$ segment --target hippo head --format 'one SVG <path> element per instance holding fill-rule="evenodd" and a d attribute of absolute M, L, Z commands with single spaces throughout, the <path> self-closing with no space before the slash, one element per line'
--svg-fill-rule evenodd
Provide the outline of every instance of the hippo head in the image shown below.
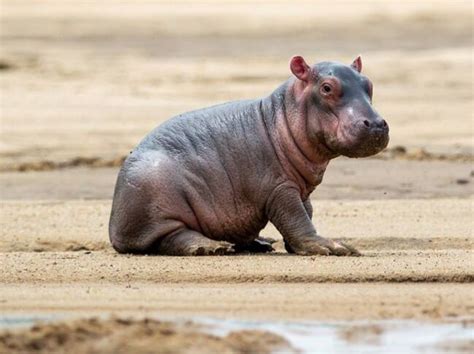
<path fill-rule="evenodd" d="M 333 155 L 344 155 L 350 157 L 363 157 L 373 155 L 381 151 L 387 146 L 389 139 L 389 128 L 386 122 L 374 109 L 372 105 L 372 93 L 373 87 L 371 81 L 361 73 L 362 65 L 361 57 L 357 57 L 350 66 L 334 62 L 321 62 L 312 67 L 308 66 L 301 56 L 296 56 L 291 59 L 290 66 L 292 72 L 300 80 L 300 84 L 304 87 L 303 94 L 307 115 L 307 127 L 309 139 L 317 144 L 322 145 Z"/>

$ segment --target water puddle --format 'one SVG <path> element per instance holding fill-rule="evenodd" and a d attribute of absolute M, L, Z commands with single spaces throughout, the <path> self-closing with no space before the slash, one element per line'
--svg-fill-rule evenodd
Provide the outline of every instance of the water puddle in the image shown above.
<path fill-rule="evenodd" d="M 232 330 L 251 329 L 267 330 L 285 337 L 296 348 L 300 349 L 304 353 L 419 353 L 468 352 L 474 352 L 474 328 L 473 323 L 466 320 L 462 321 L 441 323 L 421 322 L 409 320 L 359 321 L 341 321 L 321 322 L 317 321 L 297 322 L 273 322 L 243 321 L 203 319 L 202 323 L 210 324 L 212 332 L 219 335 L 225 335 Z"/>
<path fill-rule="evenodd" d="M 49 315 L 43 314 L 33 315 L 16 314 L 12 315 L 0 315 L 0 330 L 7 329 L 12 329 L 28 327 L 32 326 L 37 323 L 50 322 L 68 318 L 68 315 Z"/>
<path fill-rule="evenodd" d="M 352 321 L 251 321 L 232 319 L 220 319 L 204 317 L 182 318 L 174 318 L 159 316 L 150 316 L 165 320 L 173 321 L 180 323 L 190 320 L 197 324 L 201 324 L 205 331 L 220 336 L 224 336 L 235 330 L 266 330 L 280 335 L 288 340 L 292 345 L 303 353 L 416 353 L 474 352 L 474 321 L 466 319 L 462 320 L 439 322 L 422 322 L 410 320 Z M 39 322 L 49 322 L 75 318 L 75 316 L 62 315 L 0 315 L 0 329 L 11 329 L 31 326 Z"/>

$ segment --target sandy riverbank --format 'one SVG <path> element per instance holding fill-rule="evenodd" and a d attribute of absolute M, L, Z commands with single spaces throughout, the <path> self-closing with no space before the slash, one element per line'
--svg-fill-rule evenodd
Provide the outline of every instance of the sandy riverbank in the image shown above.
<path fill-rule="evenodd" d="M 16 316 L 61 316 L 62 323 L 44 324 L 11 336 L 0 330 L 0 352 L 12 343 L 19 352 L 37 347 L 48 352 L 82 347 L 83 351 L 130 349 L 160 348 L 164 350 L 182 350 L 185 339 L 191 337 L 201 350 L 233 353 L 262 347 L 263 352 L 282 338 L 253 331 L 218 338 L 195 332 L 195 327 L 151 320 L 208 317 L 223 319 L 282 321 L 343 321 L 413 320 L 435 324 L 451 322 L 462 328 L 474 317 L 473 189 L 472 90 L 472 4 L 468 2 L 359 1 L 354 7 L 346 2 L 282 1 L 260 3 L 223 1 L 120 1 L 42 1 L 41 7 L 27 0 L 2 2 L 0 41 L 1 134 L 0 147 L 0 324 Z M 297 257 L 284 253 L 278 233 L 270 226 L 262 234 L 279 240 L 275 254 L 188 258 L 118 255 L 108 245 L 107 226 L 113 188 L 119 163 L 147 132 L 174 114 L 225 101 L 265 96 L 289 77 L 288 60 L 294 54 L 303 54 L 309 61 L 336 60 L 348 63 L 362 53 L 365 72 L 374 83 L 374 104 L 391 126 L 390 149 L 376 158 L 360 160 L 339 159 L 330 164 L 323 183 L 313 194 L 316 226 L 322 235 L 345 240 L 360 249 L 365 256 L 356 258 Z M 377 343 L 386 329 L 378 325 L 351 326 L 340 335 L 349 340 L 367 335 Z M 443 335 L 435 332 L 440 343 L 435 350 L 472 351 L 473 343 L 458 338 L 445 343 Z M 103 319 L 110 315 L 139 318 L 128 322 Z M 256 335 L 264 339 L 261 347 L 255 340 Z"/>

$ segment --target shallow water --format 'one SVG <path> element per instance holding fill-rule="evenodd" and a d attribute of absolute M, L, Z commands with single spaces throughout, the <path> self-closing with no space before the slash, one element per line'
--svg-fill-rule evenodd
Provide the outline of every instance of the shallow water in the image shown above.
<path fill-rule="evenodd" d="M 173 320 L 178 323 L 190 320 L 198 324 L 202 324 L 207 332 L 217 335 L 223 336 L 232 331 L 257 329 L 270 331 L 286 338 L 292 345 L 303 353 L 418 353 L 472 352 L 474 340 L 474 329 L 472 320 L 462 320 L 439 322 L 422 322 L 411 320 L 348 321 L 261 321 L 233 319 L 221 319 L 204 317 L 182 318 L 172 318 L 159 316 L 163 320 Z M 72 317 L 60 314 L 58 315 L 0 315 L 0 329 L 9 329 L 27 327 L 39 322 L 49 322 L 61 320 Z"/>
<path fill-rule="evenodd" d="M 281 335 L 291 342 L 293 346 L 301 350 L 305 353 L 422 353 L 444 352 L 448 349 L 444 346 L 449 344 L 454 345 L 474 340 L 473 327 L 466 321 L 443 323 L 420 322 L 409 320 L 361 321 L 338 321 L 324 322 L 316 321 L 294 322 L 272 322 L 246 321 L 203 319 L 202 322 L 212 325 L 212 332 L 221 335 L 226 335 L 230 330 L 253 329 L 261 329 L 270 331 Z"/>
<path fill-rule="evenodd" d="M 29 315 L 19 314 L 5 315 L 1 314 L 0 317 L 0 329 L 13 329 L 27 327 L 31 326 L 37 323 L 46 322 L 50 322 L 63 319 L 69 317 L 65 315 L 45 315 L 47 314 Z"/>

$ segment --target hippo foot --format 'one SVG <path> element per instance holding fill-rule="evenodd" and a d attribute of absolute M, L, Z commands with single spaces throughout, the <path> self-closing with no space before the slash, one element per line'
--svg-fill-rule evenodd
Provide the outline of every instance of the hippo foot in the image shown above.
<path fill-rule="evenodd" d="M 247 252 L 254 253 L 266 253 L 274 251 L 274 249 L 271 244 L 277 241 L 269 238 L 259 237 L 258 237 L 254 239 L 254 240 L 247 244 L 236 244 L 234 247 L 235 251 L 239 253 L 243 253 Z"/>
<path fill-rule="evenodd" d="M 313 237 L 302 240 L 299 240 L 294 246 L 294 242 L 290 246 L 288 242 L 285 242 L 285 247 L 288 253 L 295 253 L 299 255 L 321 255 L 328 256 L 332 255 L 339 256 L 361 256 L 361 253 L 357 251 L 354 247 L 341 242 L 336 242 L 329 239 L 324 238 L 320 236 L 316 236 L 318 237 Z"/>
<path fill-rule="evenodd" d="M 204 245 L 198 245 L 192 246 L 192 249 L 189 255 L 194 256 L 199 256 L 222 255 L 226 255 L 235 253 L 235 251 L 232 244 L 224 241 L 213 241 L 212 244 Z"/>
<path fill-rule="evenodd" d="M 176 234 L 165 236 L 160 243 L 158 252 L 159 254 L 177 256 L 198 256 L 231 254 L 235 252 L 232 244 L 224 241 L 218 241 L 212 240 L 197 232 L 189 230 L 184 230 Z"/>

